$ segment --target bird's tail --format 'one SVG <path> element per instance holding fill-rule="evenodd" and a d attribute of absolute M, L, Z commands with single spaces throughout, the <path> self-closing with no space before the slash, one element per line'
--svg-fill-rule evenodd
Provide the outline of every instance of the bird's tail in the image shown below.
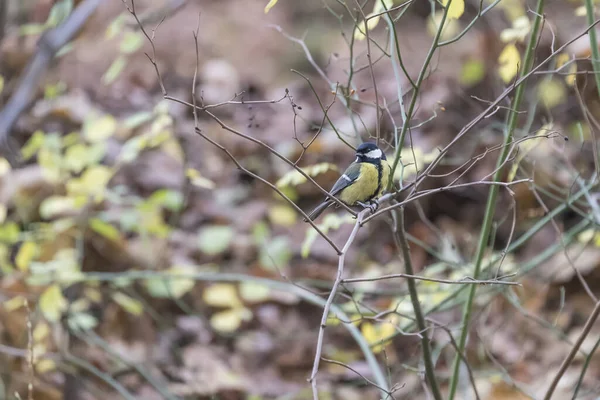
<path fill-rule="evenodd" d="M 308 215 L 309 220 L 313 221 L 324 211 L 329 207 L 335 203 L 331 200 L 326 200 L 320 204 L 309 214 Z M 305 217 L 304 221 L 307 222 L 307 220 Z"/>

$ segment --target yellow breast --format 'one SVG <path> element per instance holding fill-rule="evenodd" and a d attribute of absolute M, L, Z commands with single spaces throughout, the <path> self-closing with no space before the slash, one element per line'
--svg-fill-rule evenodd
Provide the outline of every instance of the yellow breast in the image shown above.
<path fill-rule="evenodd" d="M 340 200 L 349 205 L 355 205 L 359 202 L 366 202 L 372 199 L 378 191 L 379 183 L 379 172 L 377 166 L 369 163 L 361 163 L 361 167 L 359 177 L 354 183 L 340 192 L 339 197 Z M 389 175 L 389 169 L 388 171 L 388 177 Z"/>
<path fill-rule="evenodd" d="M 387 187 L 390 176 L 391 170 L 391 165 L 385 160 L 381 160 L 382 168 L 382 173 L 381 186 L 379 191 L 376 197 L 380 197 L 383 193 Z"/>

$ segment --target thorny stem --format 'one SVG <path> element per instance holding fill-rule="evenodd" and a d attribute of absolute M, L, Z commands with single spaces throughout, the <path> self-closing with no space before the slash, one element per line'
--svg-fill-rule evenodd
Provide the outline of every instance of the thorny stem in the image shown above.
<path fill-rule="evenodd" d="M 442 398 L 435 374 L 435 369 L 425 321 L 419 300 L 416 284 L 414 279 L 407 279 L 407 283 L 416 321 L 418 331 L 421 332 L 421 340 L 426 377 L 433 396 L 437 400 L 442 400 Z M 395 216 L 393 224 L 394 236 L 397 246 L 401 252 L 404 262 L 406 273 L 410 275 L 414 275 L 414 271 L 412 264 L 410 250 L 404 229 L 404 207 L 394 211 Z"/>
<path fill-rule="evenodd" d="M 461 359 L 458 353 L 464 353 L 467 340 L 474 299 L 477 287 L 471 285 L 463 310 L 463 316 L 461 324 L 461 332 L 458 345 L 458 350 L 454 360 L 448 398 L 450 400 L 454 398 L 458 385 Z M 493 221 L 499 186 L 492 185 L 489 190 L 488 198 L 474 263 L 473 279 L 478 279 L 481 269 L 483 259 Z M 508 144 L 512 141 L 518 118 L 517 111 L 521 104 L 525 90 L 524 82 L 517 87 L 511 110 L 509 114 L 504 141 L 505 145 L 497 161 L 498 166 L 504 164 L 510 150 Z M 536 45 L 543 17 L 544 0 L 537 0 L 535 19 L 524 58 L 524 63 L 521 70 L 521 76 L 528 74 L 532 68 L 533 64 Z M 499 181 L 503 172 L 502 169 L 497 169 L 492 179 L 495 182 Z"/>

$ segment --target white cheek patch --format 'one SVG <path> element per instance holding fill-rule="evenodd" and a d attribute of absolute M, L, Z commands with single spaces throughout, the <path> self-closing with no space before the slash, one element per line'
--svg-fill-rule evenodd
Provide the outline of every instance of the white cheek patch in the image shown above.
<path fill-rule="evenodd" d="M 374 159 L 378 159 L 382 157 L 382 151 L 379 149 L 374 149 L 376 150 L 372 150 L 365 154 L 366 157 L 369 158 Z"/>

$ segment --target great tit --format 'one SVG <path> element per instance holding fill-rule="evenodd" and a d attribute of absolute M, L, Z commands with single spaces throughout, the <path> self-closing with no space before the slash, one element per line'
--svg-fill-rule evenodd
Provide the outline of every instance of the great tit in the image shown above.
<path fill-rule="evenodd" d="M 387 186 L 391 171 L 391 167 L 386 158 L 385 154 L 373 143 L 363 143 L 356 149 L 356 159 L 345 171 L 330 190 L 329 194 L 337 198 L 348 206 L 354 206 L 359 205 L 365 207 L 373 200 L 381 196 Z M 325 209 L 337 203 L 328 197 L 311 212 L 308 216 L 310 220 L 315 220 Z"/>

